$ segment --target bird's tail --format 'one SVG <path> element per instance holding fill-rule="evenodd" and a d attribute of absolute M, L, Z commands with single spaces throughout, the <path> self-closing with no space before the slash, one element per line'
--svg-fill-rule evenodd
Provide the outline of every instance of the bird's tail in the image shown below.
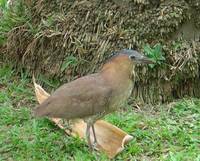
<path fill-rule="evenodd" d="M 37 106 L 33 112 L 34 117 L 41 117 L 48 116 L 48 111 L 45 107 L 45 105 L 41 104 L 42 105 Z"/>
<path fill-rule="evenodd" d="M 36 107 L 34 111 L 33 110 L 33 115 L 36 117 L 40 117 L 44 116 L 44 112 L 43 112 L 45 107 L 43 107 L 43 102 L 50 96 L 40 85 L 36 83 L 34 73 L 32 77 L 32 78 L 34 86 L 34 88 L 37 100 L 38 101 L 40 105 Z"/>

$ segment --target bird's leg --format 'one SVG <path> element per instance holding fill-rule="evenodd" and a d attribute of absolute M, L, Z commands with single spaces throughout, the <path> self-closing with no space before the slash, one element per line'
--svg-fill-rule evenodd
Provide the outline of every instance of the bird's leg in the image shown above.
<path fill-rule="evenodd" d="M 94 124 L 92 124 L 92 128 L 94 140 L 94 143 L 92 144 L 96 145 L 97 144 L 97 140 L 95 131 Z"/>
<path fill-rule="evenodd" d="M 94 149 L 92 147 L 92 146 L 90 138 L 90 130 L 91 124 L 89 123 L 87 123 L 86 133 L 86 137 L 90 150 Z"/>

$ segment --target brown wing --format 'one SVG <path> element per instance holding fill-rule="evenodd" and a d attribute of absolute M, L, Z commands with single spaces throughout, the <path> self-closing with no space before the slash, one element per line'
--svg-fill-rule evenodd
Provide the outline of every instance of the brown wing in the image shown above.
<path fill-rule="evenodd" d="M 83 77 L 69 83 L 65 84 L 59 88 L 46 100 L 40 105 L 36 108 L 35 113 L 36 116 L 45 116 L 70 119 L 75 118 L 81 118 L 96 114 L 102 112 L 108 108 L 109 100 L 110 95 L 112 90 L 107 86 L 102 78 L 97 74 L 93 74 L 93 75 Z"/>

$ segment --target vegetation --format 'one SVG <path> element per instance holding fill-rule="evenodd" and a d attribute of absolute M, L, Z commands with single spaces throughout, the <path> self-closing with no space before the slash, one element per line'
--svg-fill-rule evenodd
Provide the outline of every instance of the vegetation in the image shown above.
<path fill-rule="evenodd" d="M 200 8 L 198 0 L 193 1 L 189 0 L 159 1 L 144 0 L 108 1 L 101 1 L 97 0 L 91 1 L 68 1 L 60 0 L 53 2 L 46 0 L 27 1 L 21 0 L 16 0 L 10 9 L 5 7 L 5 11 L 0 22 L 0 40 L 3 44 L 3 59 L 14 64 L 17 71 L 24 69 L 28 70 L 31 75 L 34 71 L 35 75 L 43 74 L 50 77 L 55 77 L 64 82 L 69 81 L 86 74 L 97 71 L 111 53 L 120 49 L 127 48 L 132 48 L 141 51 L 144 49 L 148 56 L 153 58 L 157 63 L 157 65 L 150 65 L 150 68 L 146 68 L 138 67 L 135 88 L 137 92 L 133 92 L 133 96 L 138 103 L 145 103 L 156 104 L 160 102 L 169 102 L 176 98 L 181 98 L 185 96 L 199 97 L 200 93 L 199 89 L 200 85 L 199 79 L 200 49 L 198 39 L 185 39 L 183 35 L 189 33 L 186 31 L 181 32 L 181 28 L 187 23 L 192 24 L 193 20 L 198 20 L 199 14 L 196 13 Z M 198 30 L 199 26 L 196 22 L 194 31 Z M 175 46 L 177 41 L 181 46 Z M 0 0 L 5 2 L 7 0 Z M 177 34 L 180 32 L 184 34 Z"/>
<path fill-rule="evenodd" d="M 27 16 L 26 13 L 25 8 L 22 3 L 23 2 L 19 1 L 15 2 L 15 5 L 11 8 L 9 8 L 7 4 L 7 0 L 0 0 L 0 45 L 2 45 L 7 42 L 6 41 L 8 32 L 18 26 L 20 26 L 24 24 L 27 20 Z"/>
<path fill-rule="evenodd" d="M 200 62 L 200 45 L 199 40 L 193 39 L 188 40 L 177 34 L 184 23 L 195 24 L 195 30 L 200 28 L 200 5 L 199 0 L 154 1 L 148 0 L 104 1 L 75 1 L 68 1 L 60 0 L 56 1 L 44 0 L 27 1 L 21 0 L 15 0 L 13 7 L 8 7 L 7 0 L 0 0 L 0 160 L 64 160 L 86 161 L 91 160 L 109 160 L 105 154 L 97 152 L 89 153 L 85 141 L 69 136 L 47 119 L 37 119 L 32 116 L 32 111 L 37 103 L 33 89 L 33 85 L 30 78 L 31 72 L 35 72 L 45 89 L 56 89 L 62 81 L 69 81 L 87 73 L 96 71 L 101 65 L 111 52 L 123 48 L 135 48 L 139 50 L 143 50 L 146 55 L 154 60 L 157 64 L 146 68 L 138 67 L 135 88 L 131 99 L 142 107 L 135 108 L 132 104 L 126 106 L 122 111 L 106 116 L 106 120 L 121 128 L 134 137 L 133 141 L 127 145 L 124 151 L 117 156 L 114 160 L 142 160 L 189 161 L 200 161 L 200 99 L 194 98 L 184 98 L 186 96 L 200 96 L 199 66 Z M 154 106 L 145 106 L 143 102 L 154 104 L 172 101 L 172 98 L 182 98 L 174 103 Z M 54 77 L 49 80 L 46 75 Z M 14 66 L 5 65 L 6 63 Z M 189 32 L 193 33 L 191 28 Z"/>
<path fill-rule="evenodd" d="M 155 64 L 150 64 L 149 66 L 152 68 L 156 66 L 157 64 L 160 65 L 166 60 L 163 53 L 161 44 L 156 44 L 152 49 L 149 44 L 148 44 L 144 46 L 144 54 L 148 57 L 155 61 Z"/>
<path fill-rule="evenodd" d="M 14 71 L 8 66 L 1 66 L 0 71 L 0 124 L 0 160 L 17 160 L 21 161 L 26 160 L 74 160 L 78 161 L 97 160 L 109 160 L 106 155 L 98 152 L 89 153 L 85 142 L 79 139 L 68 136 L 60 129 L 47 119 L 35 119 L 32 115 L 32 110 L 37 103 L 33 90 L 33 85 L 27 75 L 22 72 L 20 76 L 16 76 Z M 116 160 L 125 160 L 129 159 L 134 160 L 155 160 L 178 161 L 188 161 L 192 160 L 196 161 L 200 161 L 200 156 L 199 152 L 200 148 L 200 137 L 199 133 L 200 129 L 200 100 L 196 99 L 185 99 L 166 105 L 142 108 L 139 110 L 131 106 L 124 107 L 124 110 L 107 116 L 106 119 L 126 131 L 134 137 L 133 141 L 127 145 L 124 151 L 116 157 Z"/>

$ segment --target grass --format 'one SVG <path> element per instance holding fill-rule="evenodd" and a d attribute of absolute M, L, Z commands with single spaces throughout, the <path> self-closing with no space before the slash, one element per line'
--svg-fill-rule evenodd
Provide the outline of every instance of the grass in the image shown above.
<path fill-rule="evenodd" d="M 47 119 L 36 119 L 32 117 L 31 109 L 35 106 L 36 102 L 33 90 L 33 86 L 26 74 L 21 74 L 18 78 L 9 66 L 2 66 L 0 69 L 0 160 L 17 160 L 21 161 L 26 160 L 57 160 L 61 161 L 68 160 L 82 161 L 97 160 L 108 160 L 105 154 L 97 152 L 89 153 L 85 142 L 77 138 L 67 136 L 62 130 L 57 127 Z M 144 160 L 148 161 L 153 160 L 180 161 L 200 161 L 200 100 L 192 98 L 194 99 L 183 99 L 168 105 L 158 106 L 147 110 L 143 109 L 140 111 L 128 106 L 126 111 L 123 111 L 109 115 L 104 118 L 126 131 L 134 137 L 133 141 L 127 145 L 124 151 L 115 158 L 115 160 Z"/>
<path fill-rule="evenodd" d="M 0 0 L 0 45 L 2 45 L 7 42 L 6 41 L 8 32 L 12 30 L 15 27 L 25 24 L 29 20 L 28 15 L 28 13 L 25 8 L 21 0 L 17 1 L 13 1 L 15 5 L 11 6 L 13 7 L 8 7 L 7 2 L 7 0 Z"/>

